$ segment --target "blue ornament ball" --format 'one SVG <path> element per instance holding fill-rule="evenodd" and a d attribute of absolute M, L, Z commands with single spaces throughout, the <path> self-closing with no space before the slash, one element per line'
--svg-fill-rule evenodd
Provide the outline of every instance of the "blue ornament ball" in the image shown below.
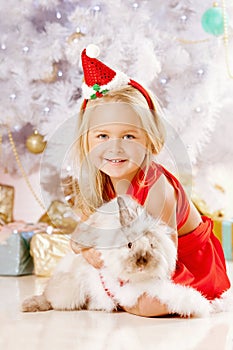
<path fill-rule="evenodd" d="M 212 34 L 216 36 L 222 35 L 224 32 L 224 24 L 223 13 L 222 8 L 217 7 L 213 7 L 204 12 L 204 13 L 202 17 L 201 22 L 203 29 L 208 33 Z"/>

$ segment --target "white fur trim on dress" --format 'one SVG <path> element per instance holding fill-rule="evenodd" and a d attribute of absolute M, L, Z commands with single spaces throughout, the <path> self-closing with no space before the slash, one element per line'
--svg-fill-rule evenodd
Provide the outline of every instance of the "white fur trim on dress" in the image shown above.
<path fill-rule="evenodd" d="M 128 76 L 124 73 L 119 71 L 116 71 L 116 75 L 115 76 L 108 84 L 102 85 L 101 86 L 101 91 L 105 90 L 109 90 L 109 91 L 118 89 L 120 87 L 128 85 L 128 84 L 130 80 Z M 83 97 L 86 99 L 90 99 L 91 95 L 95 94 L 97 92 L 91 87 L 90 87 L 84 82 L 82 85 Z"/>

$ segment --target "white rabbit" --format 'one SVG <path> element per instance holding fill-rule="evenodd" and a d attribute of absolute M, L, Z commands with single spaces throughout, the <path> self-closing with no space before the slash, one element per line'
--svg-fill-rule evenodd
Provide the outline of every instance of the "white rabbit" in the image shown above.
<path fill-rule="evenodd" d="M 22 303 L 22 312 L 44 311 L 52 309 L 59 310 L 77 310 L 81 309 L 111 311 L 116 310 L 119 305 L 131 308 L 136 303 L 139 296 L 146 292 L 149 296 L 156 297 L 162 303 L 166 304 L 170 313 L 174 313 L 184 316 L 192 316 L 201 317 L 209 314 L 211 310 L 211 303 L 195 289 L 175 284 L 171 281 L 171 276 L 175 269 L 176 264 L 177 250 L 170 236 L 173 231 L 167 225 L 149 215 L 144 208 L 127 196 L 120 196 L 99 208 L 87 221 L 80 224 L 74 233 L 72 239 L 85 246 L 94 247 L 100 250 L 104 264 L 104 268 L 96 269 L 86 261 L 82 254 L 69 253 L 59 263 L 53 275 L 49 280 L 42 295 L 29 298 Z"/>

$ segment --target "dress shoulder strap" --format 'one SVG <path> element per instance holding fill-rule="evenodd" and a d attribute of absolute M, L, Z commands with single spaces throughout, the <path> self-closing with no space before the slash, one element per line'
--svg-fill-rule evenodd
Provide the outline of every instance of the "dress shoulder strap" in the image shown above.
<path fill-rule="evenodd" d="M 159 170 L 156 163 L 152 162 L 146 174 L 144 169 L 141 169 L 133 179 L 128 189 L 127 194 L 128 194 L 134 198 L 138 203 L 142 205 L 144 204 L 150 189 L 159 178 L 162 174 Z"/>

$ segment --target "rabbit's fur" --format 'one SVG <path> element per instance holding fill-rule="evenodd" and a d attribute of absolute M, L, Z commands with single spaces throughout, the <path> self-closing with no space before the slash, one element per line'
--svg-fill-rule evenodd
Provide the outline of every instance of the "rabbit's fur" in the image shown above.
<path fill-rule="evenodd" d="M 204 316 L 210 312 L 210 303 L 199 292 L 192 288 L 174 284 L 171 279 L 172 274 L 175 270 L 177 249 L 170 236 L 172 232 L 171 228 L 149 215 L 143 207 L 138 204 L 129 197 L 125 195 L 116 198 L 104 205 L 85 222 L 81 223 L 77 228 L 72 238 L 80 244 L 94 247 L 100 250 L 104 264 L 104 268 L 96 269 L 87 262 L 81 254 L 70 253 L 63 258 L 58 265 L 53 275 L 49 280 L 42 295 L 29 298 L 22 303 L 22 311 L 26 312 L 43 311 L 51 309 L 60 310 L 78 310 L 82 309 L 112 311 L 116 309 L 118 305 L 129 307 L 135 305 L 139 296 L 145 293 L 160 300 L 160 302 L 166 304 L 170 313 L 176 313 L 183 316 Z"/>

